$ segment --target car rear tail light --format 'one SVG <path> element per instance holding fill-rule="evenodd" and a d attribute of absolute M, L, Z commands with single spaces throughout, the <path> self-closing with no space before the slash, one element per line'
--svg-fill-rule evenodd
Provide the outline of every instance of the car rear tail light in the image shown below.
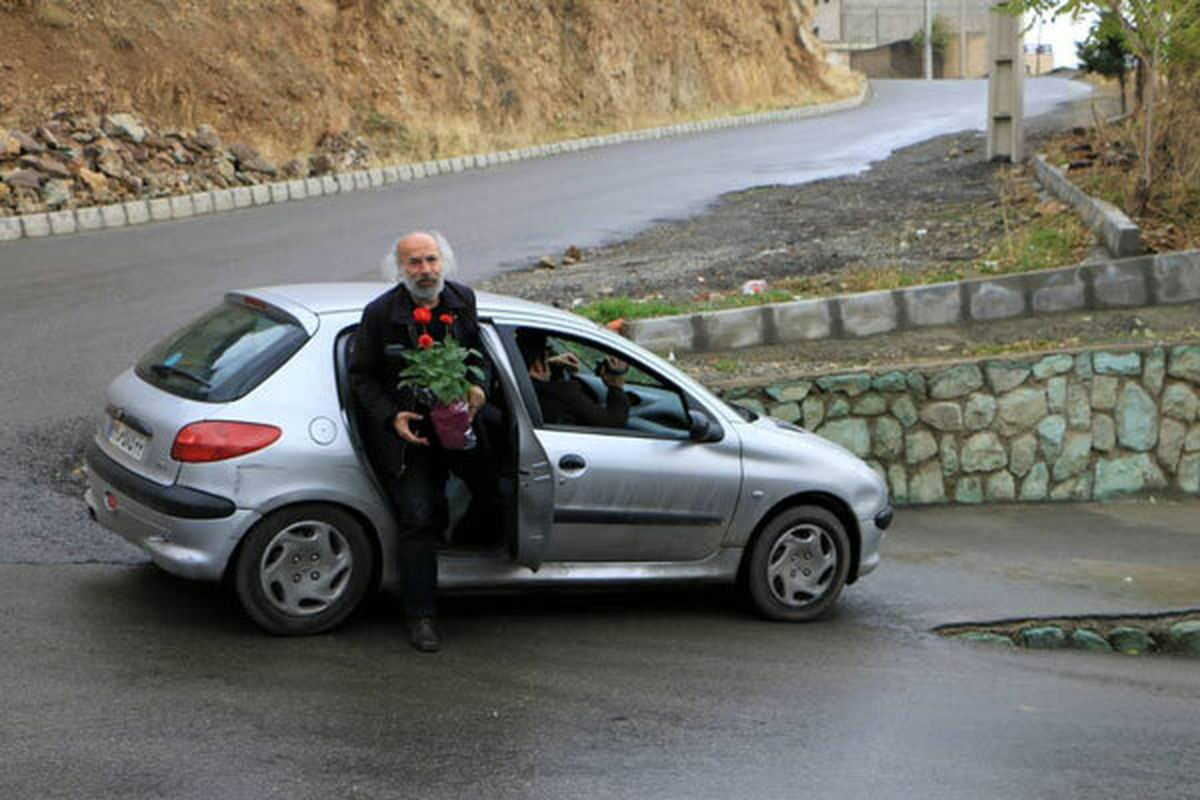
<path fill-rule="evenodd" d="M 244 455 L 261 449 L 275 442 L 282 434 L 278 427 L 262 424 L 222 421 L 204 421 L 189 424 L 179 431 L 172 446 L 171 457 L 178 461 L 192 463 L 212 462 Z"/>

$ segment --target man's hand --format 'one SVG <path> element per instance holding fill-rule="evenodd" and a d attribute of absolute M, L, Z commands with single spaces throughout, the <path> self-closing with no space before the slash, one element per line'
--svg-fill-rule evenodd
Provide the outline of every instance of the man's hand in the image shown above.
<path fill-rule="evenodd" d="M 479 410 L 486 402 L 486 395 L 484 391 L 481 387 L 475 385 L 471 385 L 468 390 L 466 399 L 467 401 L 469 414 L 472 421 Z"/>
<path fill-rule="evenodd" d="M 408 411 L 399 411 L 396 416 L 393 423 L 395 431 L 400 438 L 408 443 L 420 445 L 429 445 L 428 440 L 415 434 L 410 427 L 413 422 L 423 419 L 423 415 Z"/>
<path fill-rule="evenodd" d="M 545 359 L 547 366 L 560 366 L 577 373 L 581 369 L 582 365 L 578 357 L 574 352 L 569 351 L 565 351 Z"/>
<path fill-rule="evenodd" d="M 608 356 L 603 364 L 604 368 L 601 373 L 601 379 L 607 386 L 620 389 L 623 388 L 625 380 L 624 376 L 628 368 L 628 363 L 614 356 Z"/>

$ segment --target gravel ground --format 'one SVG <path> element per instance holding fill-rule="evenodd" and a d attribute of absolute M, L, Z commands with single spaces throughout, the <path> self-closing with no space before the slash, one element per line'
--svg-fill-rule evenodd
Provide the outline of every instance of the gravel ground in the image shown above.
<path fill-rule="evenodd" d="M 1005 235 L 1006 223 L 999 199 L 1004 180 L 1029 181 L 1027 173 L 984 161 L 985 139 L 981 133 L 965 132 L 929 140 L 897 151 L 862 174 L 797 185 L 759 187 L 722 196 L 705 212 L 689 219 L 659 222 L 631 239 L 586 251 L 578 264 L 511 272 L 490 281 L 483 288 L 565 307 L 611 295 L 679 301 L 702 300 L 709 293 L 737 290 L 745 280 L 766 279 L 769 284 L 786 278 L 826 275 L 845 268 L 889 266 L 903 270 L 960 264 L 981 258 Z M 712 385 L 735 384 L 765 376 L 799 375 L 847 366 L 913 363 L 995 353 L 1009 354 L 1050 348 L 1200 339 L 1200 317 L 1195 303 L 1184 306 L 1044 316 L 1031 325 L 1028 319 L 930 329 L 855 340 L 824 340 L 801 346 L 776 346 L 678 357 L 680 366 Z M 1040 141 L 1066 128 L 1089 123 L 1099 114 L 1115 114 L 1116 98 L 1100 95 L 1095 111 L 1091 100 L 1074 104 L 1032 121 L 1026 133 L 1030 152 L 1036 152 Z"/>
<path fill-rule="evenodd" d="M 671 301 L 688 301 L 711 291 L 728 291 L 751 279 L 778 280 L 856 266 L 891 265 L 916 267 L 977 258 L 1003 230 L 982 224 L 970 212 L 984 210 L 990 222 L 998 196 L 996 166 L 983 160 L 984 140 L 980 134 L 966 133 L 936 138 L 898 151 L 863 174 L 793 186 L 765 186 L 723 195 L 706 213 L 689 219 L 658 223 L 630 240 L 583 252 L 582 262 L 554 269 L 540 268 L 506 274 L 488 282 L 483 288 L 568 307 L 578 299 L 590 300 L 609 295 L 636 297 L 658 296 Z M 928 231 L 921 239 L 915 236 L 919 228 Z"/>

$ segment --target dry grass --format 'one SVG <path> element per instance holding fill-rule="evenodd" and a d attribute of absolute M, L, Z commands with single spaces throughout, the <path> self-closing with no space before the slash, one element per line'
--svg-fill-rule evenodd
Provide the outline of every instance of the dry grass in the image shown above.
<path fill-rule="evenodd" d="M 1144 134 L 1141 118 L 1136 116 L 1112 125 L 1100 121 L 1091 130 L 1067 132 L 1052 140 L 1046 150 L 1052 161 L 1060 165 L 1081 160 L 1090 152 L 1096 159 L 1090 167 L 1069 170 L 1068 176 L 1083 190 L 1117 205 L 1140 225 L 1146 247 L 1155 252 L 1200 248 L 1200 76 L 1185 74 L 1177 77 L 1166 100 L 1156 107 L 1157 120 L 1154 153 L 1156 177 L 1145 200 L 1145 208 L 1139 211 L 1138 181 L 1140 170 L 1138 145 Z"/>
<path fill-rule="evenodd" d="M 777 282 L 774 287 L 789 290 L 800 296 L 827 296 L 833 294 L 886 290 L 1067 266 L 1081 261 L 1095 242 L 1094 236 L 1071 209 L 1059 203 L 1040 201 L 1024 167 L 1004 169 L 999 176 L 999 199 L 992 212 L 998 216 L 1004 232 L 982 257 L 968 262 L 938 263 L 915 269 L 908 265 L 887 265 L 853 268 Z M 972 213 L 977 216 L 983 212 L 976 208 Z"/>
<path fill-rule="evenodd" d="M 73 19 L 71 11 L 59 0 L 41 0 L 33 6 L 35 19 L 43 25 L 58 30 L 64 30 L 72 27 Z"/>

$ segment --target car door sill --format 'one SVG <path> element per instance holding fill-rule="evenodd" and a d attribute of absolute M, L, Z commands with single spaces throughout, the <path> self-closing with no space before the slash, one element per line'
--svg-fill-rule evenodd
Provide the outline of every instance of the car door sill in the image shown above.
<path fill-rule="evenodd" d="M 743 548 L 722 548 L 704 559 L 681 562 L 544 562 L 536 572 L 516 564 L 504 557 L 445 553 L 439 554 L 439 589 L 448 590 L 537 585 L 601 585 L 672 582 L 727 583 L 735 580 Z"/>

